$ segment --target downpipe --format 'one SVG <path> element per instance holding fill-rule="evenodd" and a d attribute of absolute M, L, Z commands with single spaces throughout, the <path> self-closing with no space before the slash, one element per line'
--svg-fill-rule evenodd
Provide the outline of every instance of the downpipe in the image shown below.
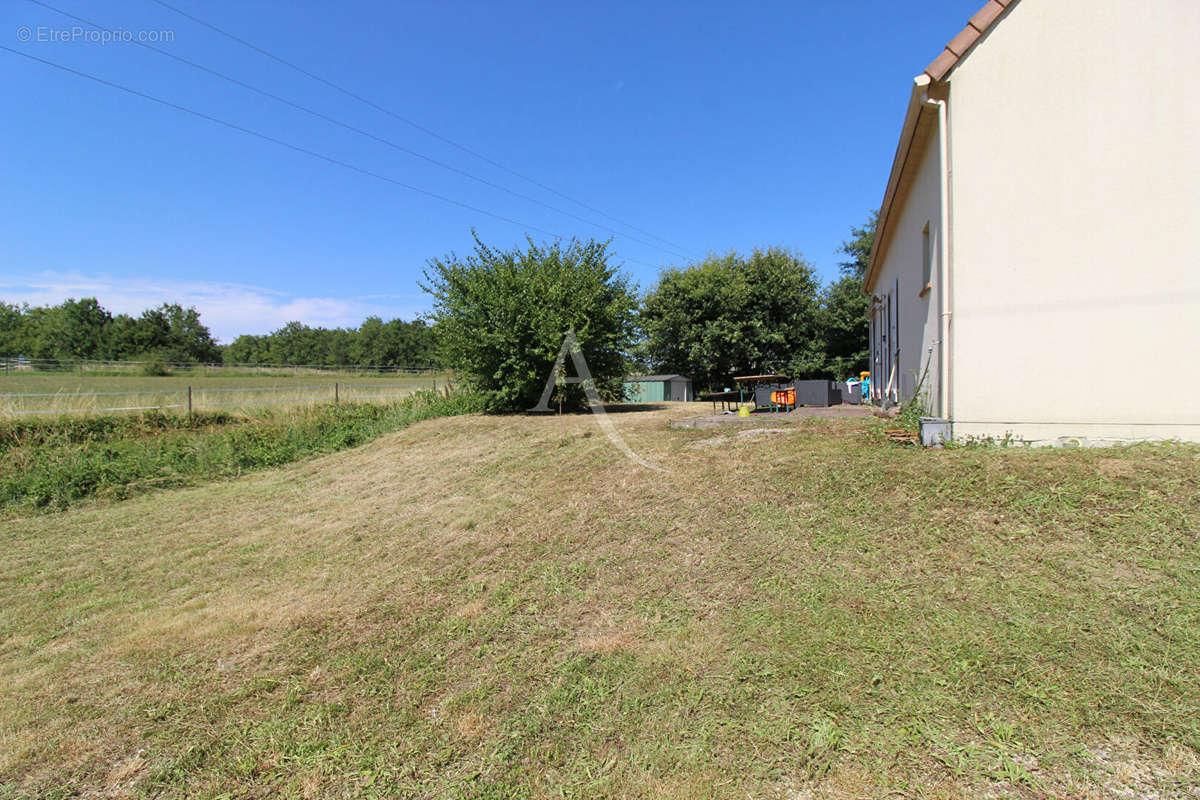
<path fill-rule="evenodd" d="M 937 108 L 938 122 L 939 188 L 938 268 L 938 293 L 940 328 L 939 355 L 939 418 L 951 420 L 951 363 L 952 283 L 950 249 L 949 199 L 950 186 L 948 142 L 948 118 L 946 100 L 927 98 L 926 104 Z"/>

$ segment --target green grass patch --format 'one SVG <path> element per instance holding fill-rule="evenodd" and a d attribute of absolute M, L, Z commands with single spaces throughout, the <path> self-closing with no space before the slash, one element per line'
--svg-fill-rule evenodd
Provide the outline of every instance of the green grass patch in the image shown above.
<path fill-rule="evenodd" d="M 468 394 L 420 392 L 393 404 L 353 403 L 261 411 L 250 416 L 208 411 L 190 416 L 149 412 L 138 415 L 103 415 L 15 420 L 0 423 L 0 508 L 11 513 L 29 509 L 60 510 L 87 498 L 102 497 L 119 500 L 150 489 L 189 485 L 202 481 L 233 477 L 258 469 L 286 464 L 316 453 L 330 452 L 356 446 L 419 420 L 477 411 L 479 403 Z"/>

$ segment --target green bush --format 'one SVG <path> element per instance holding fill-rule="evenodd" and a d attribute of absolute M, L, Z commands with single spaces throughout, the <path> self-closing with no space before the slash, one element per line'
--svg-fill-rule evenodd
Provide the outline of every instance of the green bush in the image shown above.
<path fill-rule="evenodd" d="M 141 375 L 149 377 L 161 377 L 171 375 L 166 362 L 162 358 L 154 357 L 144 363 L 141 368 Z"/>
<path fill-rule="evenodd" d="M 636 294 L 629 281 L 610 265 L 607 243 L 572 240 L 565 244 L 538 245 L 529 239 L 527 249 L 493 250 L 476 238 L 474 254 L 461 259 L 454 255 L 430 261 L 421 287 L 433 296 L 435 331 L 442 363 L 459 373 L 492 411 L 526 410 L 536 405 L 552 370 L 568 330 L 573 330 L 600 395 L 607 398 L 619 399 L 635 329 Z M 583 395 L 575 384 L 568 402 L 579 406 Z"/>

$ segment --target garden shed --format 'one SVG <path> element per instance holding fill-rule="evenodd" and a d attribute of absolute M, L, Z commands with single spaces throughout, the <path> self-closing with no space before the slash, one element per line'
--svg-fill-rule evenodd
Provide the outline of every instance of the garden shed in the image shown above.
<path fill-rule="evenodd" d="M 691 379 L 677 374 L 628 376 L 623 383 L 625 399 L 630 402 L 687 402 L 693 400 Z"/>

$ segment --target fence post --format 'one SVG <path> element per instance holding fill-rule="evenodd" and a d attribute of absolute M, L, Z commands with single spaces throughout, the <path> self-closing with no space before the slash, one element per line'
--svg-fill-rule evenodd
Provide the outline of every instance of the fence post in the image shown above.
<path fill-rule="evenodd" d="M 193 413 L 192 386 L 188 385 L 187 388 L 187 412 L 189 417 L 191 417 Z"/>
<path fill-rule="evenodd" d="M 435 376 L 433 379 L 433 383 L 432 387 L 434 392 L 436 392 L 437 388 L 437 381 Z"/>
<path fill-rule="evenodd" d="M 335 381 L 334 386 L 334 400 L 335 404 L 339 404 L 339 383 Z"/>

